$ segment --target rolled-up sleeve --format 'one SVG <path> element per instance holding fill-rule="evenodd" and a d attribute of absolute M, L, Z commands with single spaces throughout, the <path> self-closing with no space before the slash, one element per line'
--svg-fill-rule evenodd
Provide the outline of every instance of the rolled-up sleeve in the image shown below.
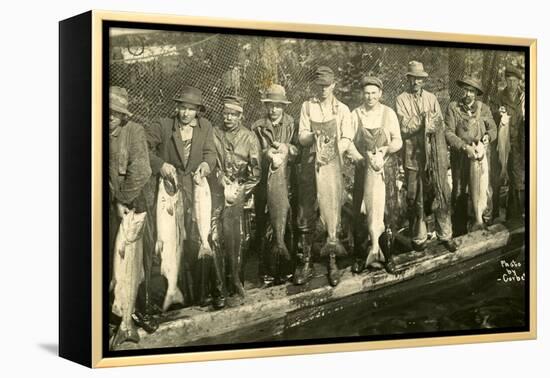
<path fill-rule="evenodd" d="M 304 141 L 307 140 L 311 132 L 311 127 L 310 118 L 308 114 L 307 107 L 307 102 L 304 102 L 301 107 L 299 122 L 298 136 L 300 144 L 305 145 Z"/>
<path fill-rule="evenodd" d="M 388 152 L 391 153 L 397 152 L 401 149 L 403 144 L 399 125 L 399 121 L 397 116 L 395 112 L 390 108 L 388 108 L 388 128 L 390 135 L 391 140 L 388 147 Z"/>
<path fill-rule="evenodd" d="M 340 126 L 341 138 L 346 138 L 352 141 L 355 135 L 355 131 L 354 127 L 352 123 L 352 118 L 351 113 L 348 107 L 344 105 L 340 105 L 340 112 L 339 116 L 340 120 Z"/>

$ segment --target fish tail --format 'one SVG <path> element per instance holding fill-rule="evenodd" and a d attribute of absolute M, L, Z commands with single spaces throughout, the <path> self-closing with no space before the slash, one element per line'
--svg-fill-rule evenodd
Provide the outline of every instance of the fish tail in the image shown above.
<path fill-rule="evenodd" d="M 347 255 L 347 251 L 346 250 L 342 244 L 338 239 L 334 240 L 328 240 L 322 248 L 320 252 L 321 256 L 326 256 L 334 254 L 334 255 L 339 256 L 343 256 Z"/>
<path fill-rule="evenodd" d="M 180 303 L 178 304 L 183 304 L 183 295 L 179 288 L 177 287 L 173 290 L 168 290 L 164 300 L 163 307 L 163 311 L 167 311 L 169 307 L 173 304 Z"/>
<path fill-rule="evenodd" d="M 287 260 L 287 261 L 291 259 L 290 255 L 287 248 L 284 244 L 274 244 L 271 250 L 271 252 L 272 256 L 276 256 L 281 257 Z"/>
<path fill-rule="evenodd" d="M 213 257 L 213 252 L 208 242 L 204 243 L 201 243 L 198 254 L 198 259 L 206 258 L 209 257 Z"/>
<path fill-rule="evenodd" d="M 115 335 L 113 339 L 112 346 L 115 347 L 125 342 L 129 342 L 138 343 L 140 339 L 137 329 L 131 321 L 128 325 L 124 322 L 119 326 Z"/>
<path fill-rule="evenodd" d="M 379 242 L 375 242 L 371 247 L 368 253 L 368 254 L 365 266 L 367 267 L 369 266 L 377 264 L 375 263 L 380 263 L 385 261 L 385 259 L 382 253 L 381 254 L 381 249 L 378 243 Z"/>

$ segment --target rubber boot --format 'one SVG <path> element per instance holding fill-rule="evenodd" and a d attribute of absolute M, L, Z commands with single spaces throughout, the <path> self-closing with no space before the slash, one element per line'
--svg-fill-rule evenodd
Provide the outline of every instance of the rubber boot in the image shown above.
<path fill-rule="evenodd" d="M 213 258 L 209 256 L 198 259 L 198 263 L 197 261 L 199 273 L 198 285 L 199 295 L 199 305 L 202 307 L 208 306 L 212 300 L 210 293 L 210 284 L 212 272 Z"/>
<path fill-rule="evenodd" d="M 385 232 L 380 236 L 379 241 L 380 247 L 382 252 L 384 256 L 385 261 L 384 266 L 387 273 L 391 274 L 395 274 L 396 269 L 395 264 L 392 257 L 393 256 L 394 242 L 395 238 L 391 229 L 392 228 L 387 228 Z"/>
<path fill-rule="evenodd" d="M 340 272 L 337 265 L 336 260 L 336 256 L 333 252 L 329 255 L 328 268 L 328 274 L 329 284 L 334 287 L 334 286 L 339 285 L 338 284 L 340 280 Z"/>
<path fill-rule="evenodd" d="M 299 236 L 298 245 L 298 261 L 296 269 L 294 275 L 293 280 L 295 285 L 302 285 L 308 282 L 313 276 L 314 271 L 311 257 L 312 237 L 310 233 L 304 233 Z"/>
<path fill-rule="evenodd" d="M 213 260 L 213 274 L 211 274 L 212 280 L 211 284 L 212 288 L 212 304 L 214 309 L 220 309 L 225 307 L 225 294 L 224 277 L 223 270 L 221 264 L 222 259 L 216 255 Z"/>

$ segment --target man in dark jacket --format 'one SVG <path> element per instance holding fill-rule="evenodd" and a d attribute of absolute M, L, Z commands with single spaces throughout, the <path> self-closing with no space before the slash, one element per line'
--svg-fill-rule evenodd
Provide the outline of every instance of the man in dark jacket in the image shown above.
<path fill-rule="evenodd" d="M 446 127 L 446 139 L 451 148 L 451 164 L 453 188 L 452 187 L 453 225 L 455 235 L 461 235 L 467 233 L 468 209 L 473 207 L 468 192 L 470 177 L 470 166 L 471 160 L 477 157 L 472 143 L 482 141 L 486 148 L 486 153 L 489 166 L 492 158 L 490 144 L 496 141 L 497 135 L 497 128 L 490 110 L 488 106 L 476 98 L 484 92 L 479 81 L 470 77 L 465 77 L 456 83 L 463 89 L 462 98 L 458 101 L 450 102 L 445 119 Z M 487 206 L 483 214 L 483 219 L 486 223 L 491 218 L 492 210 L 491 187 L 489 182 Z"/>
<path fill-rule="evenodd" d="M 110 90 L 109 145 L 109 207 L 110 268 L 112 269 L 114 243 L 121 219 L 132 210 L 138 213 L 146 212 L 146 205 L 143 190 L 151 175 L 151 170 L 144 128 L 139 124 L 129 120 L 131 114 L 128 109 L 128 94 L 124 88 L 113 86 Z M 138 310 L 134 315 L 134 320 L 148 332 L 153 332 L 158 326 L 155 320 L 148 318 L 144 311 Z M 137 243 L 143 243 L 141 236 Z M 146 223 L 145 228 L 151 226 Z M 146 306 L 139 306 L 144 310 Z"/>
<path fill-rule="evenodd" d="M 450 190 L 447 180 L 447 172 L 449 165 L 447 146 L 445 139 L 445 127 L 439 103 L 435 95 L 423 89 L 428 73 L 424 71 L 422 62 L 411 61 L 406 75 L 409 83 L 409 90 L 399 95 L 396 100 L 396 109 L 400 124 L 401 134 L 404 140 L 404 165 L 407 183 L 407 201 L 409 213 L 409 226 L 411 233 L 413 249 L 419 251 L 425 249 L 427 238 L 427 230 L 425 220 L 426 215 L 433 212 L 437 237 L 449 251 L 454 252 L 457 248 L 456 242 L 452 238 Z"/>
<path fill-rule="evenodd" d="M 212 245 L 215 250 L 223 254 L 225 276 L 229 293 L 244 297 L 243 258 L 244 223 L 244 205 L 258 183 L 261 175 L 260 148 L 256 135 L 250 130 L 242 125 L 243 102 L 240 97 L 232 96 L 226 96 L 223 100 L 223 125 L 214 128 L 214 139 L 217 157 L 217 166 L 215 177 L 211 179 L 212 206 Z"/>
<path fill-rule="evenodd" d="M 199 246 L 197 228 L 192 219 L 193 183 L 193 175 L 197 174 L 206 178 L 216 166 L 216 153 L 213 136 L 212 124 L 198 113 L 204 110 L 202 92 L 196 88 L 187 86 L 173 99 L 176 103 L 176 115 L 168 118 L 162 118 L 153 123 L 149 129 L 147 138 L 149 143 L 152 174 L 160 176 L 164 178 L 177 177 L 178 186 L 183 196 L 185 233 L 186 237 L 184 244 L 185 257 L 182 261 L 182 269 L 179 274 L 184 283 L 184 295 L 188 304 L 194 303 L 199 296 L 199 288 L 195 283 L 199 280 L 200 272 L 196 263 Z M 223 301 L 223 293 L 216 293 L 218 300 Z"/>
<path fill-rule="evenodd" d="M 493 154 L 499 158 L 494 158 L 492 163 L 493 199 L 494 203 L 493 212 L 494 217 L 498 217 L 500 208 L 500 188 L 507 181 L 509 185 L 506 219 L 521 218 L 525 206 L 524 201 L 525 149 L 525 120 L 524 116 L 525 92 L 519 87 L 522 79 L 522 73 L 517 67 L 509 65 L 505 71 L 506 87 L 499 92 L 493 106 L 493 114 L 496 122 L 499 126 L 498 144 L 494 145 Z"/>
<path fill-rule="evenodd" d="M 280 256 L 273 256 L 275 248 L 268 252 L 266 245 L 268 241 L 266 235 L 269 228 L 270 218 L 268 212 L 268 177 L 274 151 L 283 154 L 287 154 L 287 164 L 293 163 L 298 153 L 297 144 L 297 132 L 293 118 L 285 112 L 285 107 L 291 103 L 286 97 L 285 89 L 281 85 L 273 84 L 267 90 L 261 101 L 266 105 L 267 115 L 253 123 L 251 130 L 255 132 L 259 139 L 262 152 L 262 175 L 261 180 L 254 193 L 255 204 L 256 234 L 255 240 L 260 256 L 260 267 L 259 272 L 265 286 L 283 283 L 290 272 L 290 260 L 282 261 Z M 292 235 L 291 219 L 292 215 L 287 214 L 287 227 L 286 234 L 287 238 Z M 289 187 L 292 173 L 289 168 L 287 178 L 287 183 Z M 275 237 L 272 232 L 272 245 Z"/>

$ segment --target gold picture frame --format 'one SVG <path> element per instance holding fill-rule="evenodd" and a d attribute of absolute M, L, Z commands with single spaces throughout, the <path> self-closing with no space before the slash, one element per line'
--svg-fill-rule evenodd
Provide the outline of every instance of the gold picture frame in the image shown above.
<path fill-rule="evenodd" d="M 95 10 L 60 22 L 60 281 L 60 355 L 93 368 L 198 361 L 381 349 L 535 339 L 537 335 L 536 277 L 537 183 L 537 39 L 381 29 L 344 26 L 282 23 L 181 16 L 102 11 Z M 526 154 L 528 159 L 528 231 L 526 236 L 528 262 L 527 325 L 524 331 L 514 332 L 422 337 L 367 341 L 333 341 L 316 344 L 278 346 L 271 344 L 235 349 L 218 348 L 214 350 L 163 353 L 156 349 L 154 354 L 141 353 L 122 356 L 105 356 L 105 279 L 104 275 L 105 217 L 105 181 L 106 157 L 104 128 L 105 108 L 108 103 L 105 76 L 105 64 L 109 41 L 105 39 L 107 27 L 120 27 L 125 24 L 131 29 L 144 25 L 174 27 L 185 26 L 254 33 L 299 33 L 310 36 L 321 35 L 386 40 L 392 43 L 406 41 L 433 46 L 453 44 L 498 46 L 517 49 L 526 53 L 526 80 L 528 147 Z M 77 221 L 69 215 L 73 201 L 84 201 L 82 205 L 84 221 Z M 71 159 L 81 158 L 90 163 L 89 168 L 73 175 Z M 69 130 L 77 125 L 72 121 L 77 121 L 82 130 Z M 80 68 L 70 66 L 77 64 Z"/>

